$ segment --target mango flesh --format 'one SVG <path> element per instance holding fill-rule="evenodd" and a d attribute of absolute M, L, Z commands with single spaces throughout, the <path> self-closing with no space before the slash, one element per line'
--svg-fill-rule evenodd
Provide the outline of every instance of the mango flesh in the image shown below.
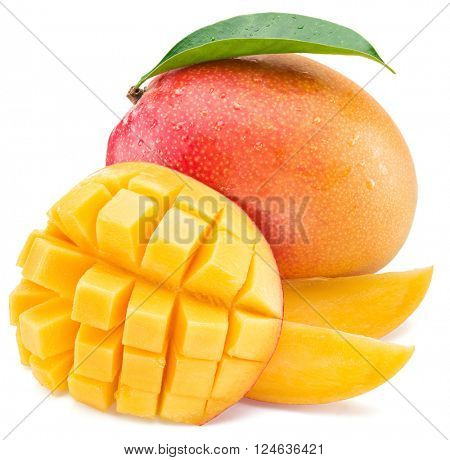
<path fill-rule="evenodd" d="M 396 373 L 409 358 L 413 348 L 384 343 L 359 336 L 380 337 L 390 332 L 403 322 L 420 304 L 430 284 L 433 268 L 428 267 L 411 271 L 329 279 L 303 279 L 283 281 L 284 301 L 284 321 L 279 343 L 267 367 L 252 390 L 248 393 L 248 397 L 265 401 L 310 404 L 338 401 L 369 391 Z M 344 334 L 350 332 L 357 335 Z"/>
<path fill-rule="evenodd" d="M 37 380 L 53 392 L 66 386 L 75 399 L 101 410 L 108 410 L 115 398 L 117 412 L 152 418 L 158 416 L 176 422 L 203 424 L 242 398 L 259 376 L 274 351 L 281 329 L 283 300 L 281 282 L 271 249 L 252 222 L 236 205 L 202 184 L 157 165 L 130 163 L 107 168 L 89 177 L 74 188 L 51 208 L 49 226 L 43 231 L 33 231 L 17 260 L 24 278 L 10 296 L 11 322 L 19 324 L 17 337 L 22 362 L 30 364 Z M 266 275 L 260 279 L 254 276 L 255 268 Z M 271 287 L 261 286 L 262 280 Z"/>
<path fill-rule="evenodd" d="M 205 63 L 168 72 L 153 79 L 140 100 L 110 134 L 106 161 L 107 165 L 127 161 L 147 161 L 163 164 L 197 179 L 236 201 L 257 224 L 271 245 L 283 278 L 332 277 L 374 273 L 390 261 L 405 241 L 415 212 L 417 188 L 414 166 L 406 143 L 392 119 L 372 97 L 347 78 L 324 65 L 299 55 L 256 56 Z"/>
<path fill-rule="evenodd" d="M 284 321 L 279 343 L 273 357 L 254 386 L 247 395 L 249 398 L 268 402 L 294 404 L 322 404 L 350 398 L 366 392 L 387 381 L 403 367 L 413 353 L 415 348 L 386 343 L 370 338 L 329 329 Z"/>
<path fill-rule="evenodd" d="M 404 321 L 418 305 L 424 296 L 431 280 L 432 267 L 402 272 L 332 279 L 290 280 L 283 282 L 285 315 L 285 321 L 301 323 L 330 328 L 331 325 L 340 330 L 373 337 L 379 337 L 388 333 Z M 136 348 L 125 347 L 122 368 L 123 391 L 121 397 L 141 401 L 139 390 L 157 393 L 160 389 L 165 365 L 165 354 L 160 355 L 152 354 Z M 267 385 L 266 380 L 270 369 L 296 366 L 297 353 L 296 349 L 301 341 L 301 328 L 297 338 L 291 343 L 292 349 L 281 344 L 277 348 L 267 372 L 260 377 L 258 388 Z M 24 279 L 11 295 L 11 309 L 16 310 L 18 304 L 36 301 L 36 293 L 45 294 L 44 299 L 51 297 L 51 291 L 46 291 Z M 286 373 L 278 376 L 278 384 L 265 394 L 264 401 L 278 401 L 280 391 L 291 381 L 292 376 Z M 17 338 L 22 364 L 28 364 L 30 353 L 21 343 L 20 332 L 18 327 Z M 372 372 L 373 380 L 365 382 L 364 391 L 368 391 L 377 385 L 379 381 L 376 375 Z M 283 344 L 285 335 L 293 335 L 294 326 L 287 326 L 282 329 Z M 316 375 L 313 382 L 322 380 L 330 381 L 324 370 L 322 376 Z M 305 393 L 306 381 L 302 386 L 298 386 L 298 398 Z M 328 397 L 330 402 L 343 397 L 337 392 Z M 319 344 L 321 339 L 320 329 L 316 328 L 316 339 Z M 318 356 L 310 356 L 314 363 L 321 357 L 318 351 Z M 332 375 L 335 371 L 335 367 L 330 365 L 327 369 Z M 350 387 L 353 383 L 344 380 L 341 385 Z M 137 412 L 144 411 L 146 406 L 138 405 Z M 222 389 L 216 386 L 216 392 L 227 391 L 226 387 Z M 241 369 L 233 378 L 238 378 L 243 374 Z M 398 348 L 394 346 L 391 350 L 394 354 L 398 352 Z M 388 361 L 392 363 L 393 357 L 388 354 Z M 308 403 L 317 402 L 312 396 Z M 222 368 L 226 368 L 227 361 L 223 361 Z M 127 387 L 128 382 L 137 388 Z M 364 362 L 360 361 L 361 366 L 366 367 Z M 255 399 L 259 398 L 250 393 Z"/>
<path fill-rule="evenodd" d="M 433 271 L 432 267 L 407 271 L 326 279 L 307 279 L 287 280 L 283 281 L 284 303 L 284 319 L 288 321 L 323 327 L 333 328 L 342 331 L 377 338 L 383 337 L 404 322 L 414 311 L 422 301 L 429 287 Z"/>

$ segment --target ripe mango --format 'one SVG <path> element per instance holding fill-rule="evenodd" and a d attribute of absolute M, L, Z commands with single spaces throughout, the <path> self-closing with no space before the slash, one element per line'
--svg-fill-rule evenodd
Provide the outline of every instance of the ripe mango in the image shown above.
<path fill-rule="evenodd" d="M 117 412 L 152 418 L 158 416 L 172 421 L 201 424 L 214 417 L 244 396 L 257 379 L 273 353 L 279 338 L 283 314 L 283 300 L 280 276 L 270 247 L 248 216 L 225 197 L 192 179 L 160 166 L 144 163 L 125 163 L 104 169 L 83 181 L 57 202 L 49 212 L 49 225 L 45 230 L 32 232 L 17 260 L 24 278 L 10 296 L 11 323 L 18 325 L 17 339 L 23 363 L 29 363 L 37 380 L 54 392 L 66 386 L 74 398 L 101 410 L 107 410 L 115 399 Z"/>
<path fill-rule="evenodd" d="M 406 142 L 392 119 L 368 93 L 343 75 L 324 65 L 300 54 L 251 56 L 203 63 L 164 73 L 151 80 L 140 100 L 115 127 L 110 136 L 106 161 L 108 165 L 126 161 L 146 161 L 162 164 L 195 178 L 236 201 L 258 225 L 272 247 L 283 278 L 332 277 L 375 273 L 390 261 L 405 241 L 412 223 L 417 199 L 417 185 L 414 165 Z"/>

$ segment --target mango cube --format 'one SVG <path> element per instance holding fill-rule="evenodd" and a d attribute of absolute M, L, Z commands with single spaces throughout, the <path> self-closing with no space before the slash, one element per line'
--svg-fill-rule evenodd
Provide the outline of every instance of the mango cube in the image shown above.
<path fill-rule="evenodd" d="M 170 321 L 175 299 L 175 293 L 158 287 L 150 283 L 138 281 L 133 290 L 127 310 L 123 339 L 123 344 L 160 354 L 165 350 L 168 334 Z"/>
<path fill-rule="evenodd" d="M 231 305 L 232 301 L 245 282 L 252 257 L 252 252 L 250 248 L 235 236 L 225 231 L 219 231 L 213 233 L 202 245 L 188 271 L 186 275 L 186 279 L 183 283 L 183 287 L 193 292 L 199 293 L 209 297 L 214 297 L 219 299 L 229 306 Z M 214 283 L 210 282 L 214 279 Z"/>
<path fill-rule="evenodd" d="M 174 203 L 174 207 L 178 208 L 192 215 L 194 215 L 203 219 L 210 223 L 214 222 L 218 215 L 227 203 L 227 199 L 223 196 L 211 196 L 208 187 L 201 183 L 190 183 L 184 187 L 177 197 Z"/>
<path fill-rule="evenodd" d="M 36 238 L 33 243 L 23 268 L 23 277 L 46 288 L 56 292 L 66 298 L 73 298 L 76 286 L 81 277 L 94 263 L 94 259 L 90 256 L 81 253 L 65 245 L 59 244 L 40 238 Z"/>
<path fill-rule="evenodd" d="M 100 410 L 105 411 L 111 406 L 117 385 L 117 378 L 112 382 L 104 382 L 82 376 L 74 372 L 70 372 L 68 379 L 68 384 L 69 392 L 74 399 Z"/>
<path fill-rule="evenodd" d="M 21 337 L 24 345 L 32 354 L 44 359 L 61 353 L 74 348 L 74 343 L 79 325 L 77 322 L 71 320 L 71 301 L 56 297 L 29 309 L 21 314 L 19 320 Z"/>
<path fill-rule="evenodd" d="M 134 177 L 130 180 L 128 188 L 130 190 L 153 199 L 158 204 L 158 216 L 162 217 L 167 210 L 171 207 L 175 199 L 185 185 L 176 173 L 169 174 L 165 171 L 156 168 L 152 171 L 146 171 Z"/>
<path fill-rule="evenodd" d="M 110 193 L 114 195 L 122 189 L 127 189 L 130 180 L 135 176 L 148 168 L 148 164 L 144 165 L 137 163 L 120 163 L 98 171 L 85 179 L 79 184 L 82 185 L 92 182 L 102 184 L 106 186 L 110 192 Z"/>
<path fill-rule="evenodd" d="M 257 242 L 261 237 L 261 235 L 251 219 L 247 214 L 243 213 L 241 209 L 235 205 L 232 201 L 227 199 L 224 208 L 220 214 L 215 218 L 215 222 L 217 230 L 224 230 L 239 238 L 241 241 L 250 246 Z"/>
<path fill-rule="evenodd" d="M 16 263 L 18 266 L 23 268 L 28 257 L 34 242 L 38 238 L 46 240 L 69 248 L 76 249 L 76 247 L 65 237 L 55 236 L 55 232 L 58 231 L 62 235 L 63 235 L 62 231 L 54 229 L 57 229 L 56 225 L 52 224 L 49 222 L 45 230 L 33 230 L 28 237 L 20 253 Z M 50 231 L 47 230 L 50 228 Z"/>
<path fill-rule="evenodd" d="M 157 413 L 159 395 L 157 393 L 153 393 L 130 387 L 126 385 L 120 384 L 118 389 L 115 395 L 117 412 L 151 419 L 156 417 Z"/>
<path fill-rule="evenodd" d="M 73 352 L 72 350 L 53 356 L 43 360 L 34 355 L 31 355 L 30 360 L 30 364 L 33 375 L 42 385 L 52 391 L 65 391 L 67 388 L 67 378 L 73 364 Z"/>
<path fill-rule="evenodd" d="M 148 239 L 150 235 L 157 223 L 157 218 L 158 212 L 156 203 L 147 197 L 125 189 L 121 189 L 100 211 L 98 215 L 96 227 L 97 237 L 99 250 L 112 257 L 114 261 L 120 261 L 130 266 L 136 266 L 140 264 Z"/>
<path fill-rule="evenodd" d="M 165 379 L 165 391 L 180 396 L 189 396 L 207 399 L 211 393 L 214 382 L 217 367 L 217 363 L 213 361 L 189 358 L 183 356 L 173 350 L 170 357 Z"/>
<path fill-rule="evenodd" d="M 233 404 L 233 402 L 219 400 L 209 399 L 206 404 L 205 410 L 203 416 L 203 422 L 207 422 L 213 418 L 218 414 L 223 412 Z"/>
<path fill-rule="evenodd" d="M 10 315 L 10 323 L 17 326 L 20 314 L 28 309 L 45 301 L 57 295 L 56 293 L 30 281 L 22 279 L 15 289 L 11 293 L 9 297 Z"/>
<path fill-rule="evenodd" d="M 282 319 L 282 313 L 274 307 L 282 300 L 282 293 L 271 288 L 279 277 L 278 270 L 273 256 L 265 257 L 257 251 L 253 257 L 245 283 L 234 302 L 235 306 L 263 315 L 279 318 Z"/>
<path fill-rule="evenodd" d="M 159 416 L 164 419 L 176 422 L 195 424 L 201 423 L 205 409 L 207 400 L 198 398 L 174 395 L 169 393 L 163 393 L 162 398 Z"/>
<path fill-rule="evenodd" d="M 109 331 L 105 331 L 82 324 L 76 337 L 75 344 L 75 352 L 74 369 L 77 374 L 97 380 L 108 382 L 112 382 L 115 378 L 119 371 L 122 363 L 122 335 L 123 327 L 118 327 Z"/>
<path fill-rule="evenodd" d="M 108 189 L 102 184 L 91 182 L 86 184 L 77 186 L 61 199 L 54 207 L 54 211 L 57 215 L 64 229 L 64 233 L 79 246 L 85 248 L 91 248 L 96 246 L 96 226 L 97 216 L 101 208 L 110 200 L 112 196 Z"/>
<path fill-rule="evenodd" d="M 144 276 L 159 282 L 165 286 L 170 287 L 177 287 L 180 283 L 184 273 L 188 266 L 194 252 L 198 247 L 205 232 L 208 228 L 208 224 L 204 220 L 173 207 L 166 213 L 153 234 L 147 246 L 141 265 L 141 270 Z"/>
<path fill-rule="evenodd" d="M 181 295 L 179 302 L 178 313 L 175 324 L 174 335 L 174 343 L 179 353 L 187 357 L 217 361 L 221 360 L 227 334 L 228 326 L 228 312 L 226 308 L 219 306 L 209 305 L 199 301 L 188 295 Z"/>
<path fill-rule="evenodd" d="M 123 353 L 123 360 L 120 378 L 120 383 L 127 386 L 147 392 L 158 394 L 161 389 L 163 379 L 163 375 L 166 362 L 165 354 L 157 354 L 131 347 L 125 345 Z"/>
<path fill-rule="evenodd" d="M 225 357 L 219 364 L 217 374 L 211 396 L 211 398 L 220 401 L 232 401 L 241 395 L 246 393 L 250 389 L 249 382 L 255 382 L 265 367 L 264 363 L 228 357 Z"/>
<path fill-rule="evenodd" d="M 71 244 L 72 242 L 64 232 L 54 223 L 50 221 L 48 221 L 47 225 L 43 232 L 43 234 L 53 237 L 57 239 Z"/>
<path fill-rule="evenodd" d="M 270 344 L 277 340 L 279 336 L 281 328 L 281 320 L 273 318 L 263 317 L 247 312 L 239 310 L 235 310 L 234 315 L 231 317 L 226 347 L 227 355 L 250 360 L 266 362 L 273 355 L 273 350 Z"/>
<path fill-rule="evenodd" d="M 134 282 L 134 278 L 116 269 L 103 265 L 97 264 L 85 272 L 78 282 L 75 293 L 74 298 L 72 317 L 76 321 L 104 330 L 109 330 L 124 321 L 128 303 L 132 290 Z"/>
<path fill-rule="evenodd" d="M 21 338 L 20 328 L 21 327 L 17 326 L 16 331 L 16 340 L 19 353 L 20 360 L 23 365 L 28 366 L 29 366 L 29 362 L 31 354 L 31 352 L 25 347 Z"/>

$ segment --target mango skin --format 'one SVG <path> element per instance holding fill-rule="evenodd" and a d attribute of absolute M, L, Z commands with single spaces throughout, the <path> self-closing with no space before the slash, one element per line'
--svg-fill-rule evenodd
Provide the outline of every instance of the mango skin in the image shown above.
<path fill-rule="evenodd" d="M 282 277 L 287 278 L 348 276 L 376 272 L 394 257 L 407 237 L 416 208 L 417 186 L 413 163 L 406 143 L 392 119 L 373 98 L 346 77 L 323 65 L 298 55 L 278 55 L 242 58 L 207 63 L 169 72 L 152 80 L 143 96 L 112 132 L 108 143 L 107 164 L 128 161 L 146 161 L 163 164 L 195 178 L 237 201 L 258 225 L 272 246 Z M 306 204 L 305 213 L 299 210 Z"/>

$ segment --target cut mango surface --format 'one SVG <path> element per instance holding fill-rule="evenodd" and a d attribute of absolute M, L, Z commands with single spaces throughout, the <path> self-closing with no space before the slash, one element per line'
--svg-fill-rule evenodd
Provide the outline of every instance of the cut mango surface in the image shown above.
<path fill-rule="evenodd" d="M 57 295 L 53 292 L 30 281 L 23 279 L 13 291 L 10 295 L 10 324 L 17 325 L 20 314 L 32 307 L 47 300 Z"/>
<path fill-rule="evenodd" d="M 269 246 L 247 215 L 234 204 L 203 184 L 160 166 L 144 163 L 125 163 L 109 167 L 87 178 L 57 202 L 49 212 L 49 225 L 45 231 L 33 231 L 18 259 L 24 279 L 11 295 L 11 322 L 20 328 L 17 338 L 23 363 L 30 362 L 35 378 L 52 391 L 67 384 L 70 393 L 76 400 L 105 411 L 116 401 L 117 412 L 150 418 L 159 417 L 178 422 L 203 424 L 242 398 L 258 378 L 274 351 L 279 338 L 283 313 L 283 298 L 280 277 Z"/>
<path fill-rule="evenodd" d="M 397 373 L 405 364 L 413 353 L 413 348 L 379 341 L 375 339 L 319 327 L 284 321 L 280 340 L 272 358 L 255 385 L 246 396 L 252 399 L 276 403 L 301 404 L 319 404 L 343 400 L 366 392 L 380 385 Z"/>
<path fill-rule="evenodd" d="M 369 346 L 369 355 L 375 356 L 374 367 L 381 359 L 385 359 L 380 368 L 387 379 L 398 371 L 409 357 L 410 348 L 388 344 L 345 333 L 341 331 L 378 338 L 390 332 L 403 322 L 417 307 L 423 299 L 431 281 L 432 267 L 408 271 L 327 279 L 283 280 L 284 300 L 284 323 L 279 344 L 266 370 L 248 396 L 270 402 L 306 403 L 310 404 L 335 401 L 353 396 L 370 390 L 384 381 L 379 379 L 375 372 L 370 372 L 370 364 L 356 357 L 352 350 L 366 357 L 366 351 Z M 344 353 L 339 354 L 346 341 L 348 350 Z M 337 380 L 337 371 L 342 379 Z M 308 329 L 307 325 L 318 327 Z M 335 329 L 331 333 L 325 329 Z M 322 394 L 326 389 L 327 395 Z"/>
<path fill-rule="evenodd" d="M 69 372 L 73 365 L 73 352 L 72 350 L 55 355 L 43 360 L 34 355 L 31 355 L 29 361 L 34 377 L 45 387 L 52 391 L 63 391 L 67 389 L 67 377 Z"/>
<path fill-rule="evenodd" d="M 22 341 L 20 331 L 20 327 L 16 327 L 16 341 L 18 349 L 20 360 L 20 361 L 23 365 L 28 366 L 30 361 L 31 353 L 24 345 Z"/>
<path fill-rule="evenodd" d="M 329 327 L 346 332 L 378 338 L 388 334 L 406 320 L 420 304 L 426 293 L 430 284 L 432 275 L 432 267 L 407 271 L 325 279 L 326 278 L 287 280 L 283 280 L 284 302 L 284 320 L 322 327 Z"/>

